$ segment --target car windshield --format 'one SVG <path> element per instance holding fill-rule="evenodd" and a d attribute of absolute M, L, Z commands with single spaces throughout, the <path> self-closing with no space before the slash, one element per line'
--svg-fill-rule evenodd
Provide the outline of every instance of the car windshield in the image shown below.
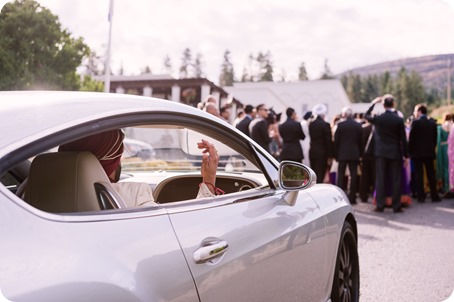
<path fill-rule="evenodd" d="M 197 143 L 202 139 L 206 139 L 215 145 L 219 155 L 220 159 L 218 171 L 233 172 L 257 172 L 260 170 L 243 156 L 228 146 L 212 138 L 200 133 L 186 128 L 174 127 L 148 126 L 143 126 L 139 127 L 131 127 L 123 129 L 126 136 L 124 142 L 124 151 L 122 159 L 122 172 L 159 171 L 196 171 L 200 169 L 202 158 L 202 150 L 197 148 Z"/>

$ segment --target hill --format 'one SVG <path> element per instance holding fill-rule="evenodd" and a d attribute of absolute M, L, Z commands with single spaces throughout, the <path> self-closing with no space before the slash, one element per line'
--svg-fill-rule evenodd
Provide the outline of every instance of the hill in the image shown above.
<path fill-rule="evenodd" d="M 401 67 L 405 67 L 407 71 L 415 71 L 420 74 L 423 80 L 425 88 L 429 90 L 433 88 L 437 89 L 440 92 L 446 91 L 447 84 L 448 62 L 449 58 L 451 62 L 451 84 L 454 77 L 452 73 L 454 70 L 454 54 L 442 54 L 440 55 L 434 55 L 403 59 L 376 64 L 353 69 L 343 73 L 339 77 L 350 72 L 357 74 L 363 77 L 364 76 L 375 74 L 381 74 L 387 71 L 389 71 L 393 77 L 396 76 Z"/>

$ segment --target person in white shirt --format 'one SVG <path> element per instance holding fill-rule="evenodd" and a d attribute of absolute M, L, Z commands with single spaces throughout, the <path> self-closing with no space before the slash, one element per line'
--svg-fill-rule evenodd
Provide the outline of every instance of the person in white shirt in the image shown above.
<path fill-rule="evenodd" d="M 151 188 L 147 183 L 125 182 L 118 182 L 121 172 L 121 158 L 124 147 L 123 143 L 124 135 L 123 130 L 117 129 L 93 135 L 74 141 L 70 142 L 59 147 L 59 152 L 70 151 L 88 151 L 94 154 L 100 162 L 114 188 L 124 200 L 129 207 L 135 207 L 153 205 L 154 201 Z M 202 150 L 202 163 L 201 168 L 202 182 L 199 187 L 197 198 L 212 197 L 223 192 L 215 187 L 217 169 L 219 161 L 219 156 L 214 145 L 206 140 L 203 139 L 197 143 L 198 148 Z"/>

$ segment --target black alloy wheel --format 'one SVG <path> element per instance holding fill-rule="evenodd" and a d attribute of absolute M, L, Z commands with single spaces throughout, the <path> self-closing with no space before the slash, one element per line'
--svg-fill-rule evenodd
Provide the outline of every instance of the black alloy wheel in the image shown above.
<path fill-rule="evenodd" d="M 348 221 L 344 222 L 340 240 L 335 271 L 331 295 L 331 302 L 354 302 L 359 301 L 359 281 L 360 277 L 359 272 L 359 261 L 357 247 L 357 241 L 353 229 Z"/>

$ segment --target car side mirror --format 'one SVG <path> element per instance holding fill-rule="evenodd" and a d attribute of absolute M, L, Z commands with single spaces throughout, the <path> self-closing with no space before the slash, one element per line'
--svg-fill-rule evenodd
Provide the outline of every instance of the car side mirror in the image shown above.
<path fill-rule="evenodd" d="M 281 161 L 279 168 L 279 184 L 282 189 L 289 191 L 295 191 L 307 188 L 311 186 L 316 183 L 316 175 L 314 171 L 303 164 L 291 161 Z"/>

